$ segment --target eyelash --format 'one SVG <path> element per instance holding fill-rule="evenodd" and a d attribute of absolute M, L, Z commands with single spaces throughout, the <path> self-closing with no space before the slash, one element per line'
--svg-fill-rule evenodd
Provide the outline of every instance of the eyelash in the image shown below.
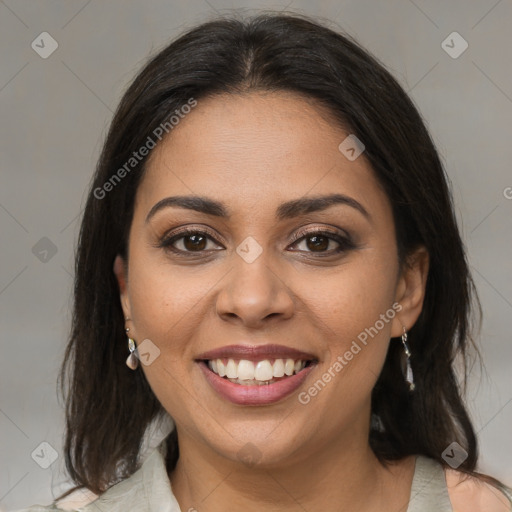
<path fill-rule="evenodd" d="M 315 236 L 323 236 L 338 243 L 339 247 L 334 250 L 317 253 L 313 251 L 297 251 L 314 254 L 318 257 L 326 257 L 356 248 L 356 244 L 348 237 L 325 229 L 319 229 L 315 230 L 301 230 L 293 237 L 291 246 L 304 239 Z M 176 241 L 191 235 L 205 235 L 216 243 L 215 236 L 208 231 L 190 228 L 186 228 L 169 236 L 164 236 L 156 247 L 171 251 L 180 256 L 189 257 L 188 254 L 199 254 L 206 251 L 184 251 L 180 249 L 176 249 L 171 245 Z"/>

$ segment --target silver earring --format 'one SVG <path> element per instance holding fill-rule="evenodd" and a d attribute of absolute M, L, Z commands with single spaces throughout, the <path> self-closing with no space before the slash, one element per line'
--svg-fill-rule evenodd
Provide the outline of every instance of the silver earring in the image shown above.
<path fill-rule="evenodd" d="M 409 386 L 409 391 L 413 391 L 415 388 L 413 373 L 412 368 L 410 363 L 411 353 L 409 348 L 407 344 L 407 333 L 405 328 L 403 325 L 402 343 L 403 343 L 406 360 L 405 369 L 405 379 Z"/>
<path fill-rule="evenodd" d="M 126 360 L 126 364 L 130 369 L 135 370 L 138 366 L 138 355 L 136 346 L 134 341 L 132 338 L 128 337 L 128 345 L 130 353 Z M 129 328 L 125 328 L 127 334 L 129 332 Z"/>

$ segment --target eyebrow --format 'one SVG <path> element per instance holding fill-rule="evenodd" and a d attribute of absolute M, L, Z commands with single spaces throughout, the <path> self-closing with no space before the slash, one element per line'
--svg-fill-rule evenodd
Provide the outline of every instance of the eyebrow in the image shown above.
<path fill-rule="evenodd" d="M 276 219 L 281 221 L 313 212 L 322 211 L 334 205 L 346 205 L 360 212 L 367 220 L 371 220 L 371 216 L 361 203 L 351 197 L 341 194 L 331 194 L 318 196 L 300 198 L 282 203 L 276 210 Z M 227 219 L 231 218 L 231 213 L 224 203 L 206 197 L 198 196 L 173 196 L 162 199 L 153 206 L 147 216 L 145 221 L 146 223 L 159 211 L 165 208 L 174 207 L 192 210 L 209 215 Z"/>

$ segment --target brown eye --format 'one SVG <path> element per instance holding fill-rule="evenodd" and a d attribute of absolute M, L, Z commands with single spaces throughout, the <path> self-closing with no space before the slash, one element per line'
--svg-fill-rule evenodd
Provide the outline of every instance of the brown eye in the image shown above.
<path fill-rule="evenodd" d="M 306 244 L 307 248 L 313 251 L 323 251 L 327 250 L 332 239 L 324 236 L 314 235 L 312 236 L 305 237 Z"/>
<path fill-rule="evenodd" d="M 183 244 L 187 251 L 188 250 L 193 251 L 205 249 L 207 244 L 206 242 L 207 238 L 199 234 L 192 234 L 194 235 L 189 235 L 181 237 L 184 240 Z"/>
<path fill-rule="evenodd" d="M 299 252 L 313 253 L 320 257 L 332 255 L 355 248 L 355 244 L 347 237 L 334 232 L 318 231 L 311 231 L 298 233 L 292 245 L 297 246 L 304 245 L 305 249 L 299 249 Z M 216 247 L 222 248 L 211 234 L 207 232 L 198 230 L 187 229 L 163 238 L 158 247 L 171 251 L 179 255 L 208 252 L 212 250 L 217 250 Z M 208 245 L 209 241 L 213 247 Z"/>
<path fill-rule="evenodd" d="M 298 234 L 293 245 L 297 245 L 304 244 L 306 248 L 305 252 L 317 253 L 321 256 L 335 254 L 355 248 L 355 244 L 348 238 L 337 233 L 326 231 L 320 231 L 315 231 L 303 232 Z M 339 246 L 330 249 L 328 248 L 333 242 Z"/>
<path fill-rule="evenodd" d="M 159 247 L 168 249 L 178 253 L 190 253 L 194 252 L 199 253 L 203 252 L 207 249 L 209 241 L 215 241 L 209 233 L 196 230 L 185 230 L 171 236 L 166 237 L 160 242 Z"/>

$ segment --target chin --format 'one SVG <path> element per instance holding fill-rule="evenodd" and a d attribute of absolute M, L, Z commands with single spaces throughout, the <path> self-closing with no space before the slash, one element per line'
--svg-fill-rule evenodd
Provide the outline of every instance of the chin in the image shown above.
<path fill-rule="evenodd" d="M 286 412 L 271 420 L 239 420 L 222 424 L 222 426 L 216 425 L 215 431 L 210 430 L 203 432 L 205 444 L 209 445 L 217 454 L 231 461 L 239 462 L 248 467 L 267 469 L 292 462 L 296 459 L 298 454 L 302 454 L 301 450 L 307 434 L 308 427 L 296 421 L 291 425 L 282 420 L 286 417 Z M 312 431 L 309 435 L 315 435 Z"/>

